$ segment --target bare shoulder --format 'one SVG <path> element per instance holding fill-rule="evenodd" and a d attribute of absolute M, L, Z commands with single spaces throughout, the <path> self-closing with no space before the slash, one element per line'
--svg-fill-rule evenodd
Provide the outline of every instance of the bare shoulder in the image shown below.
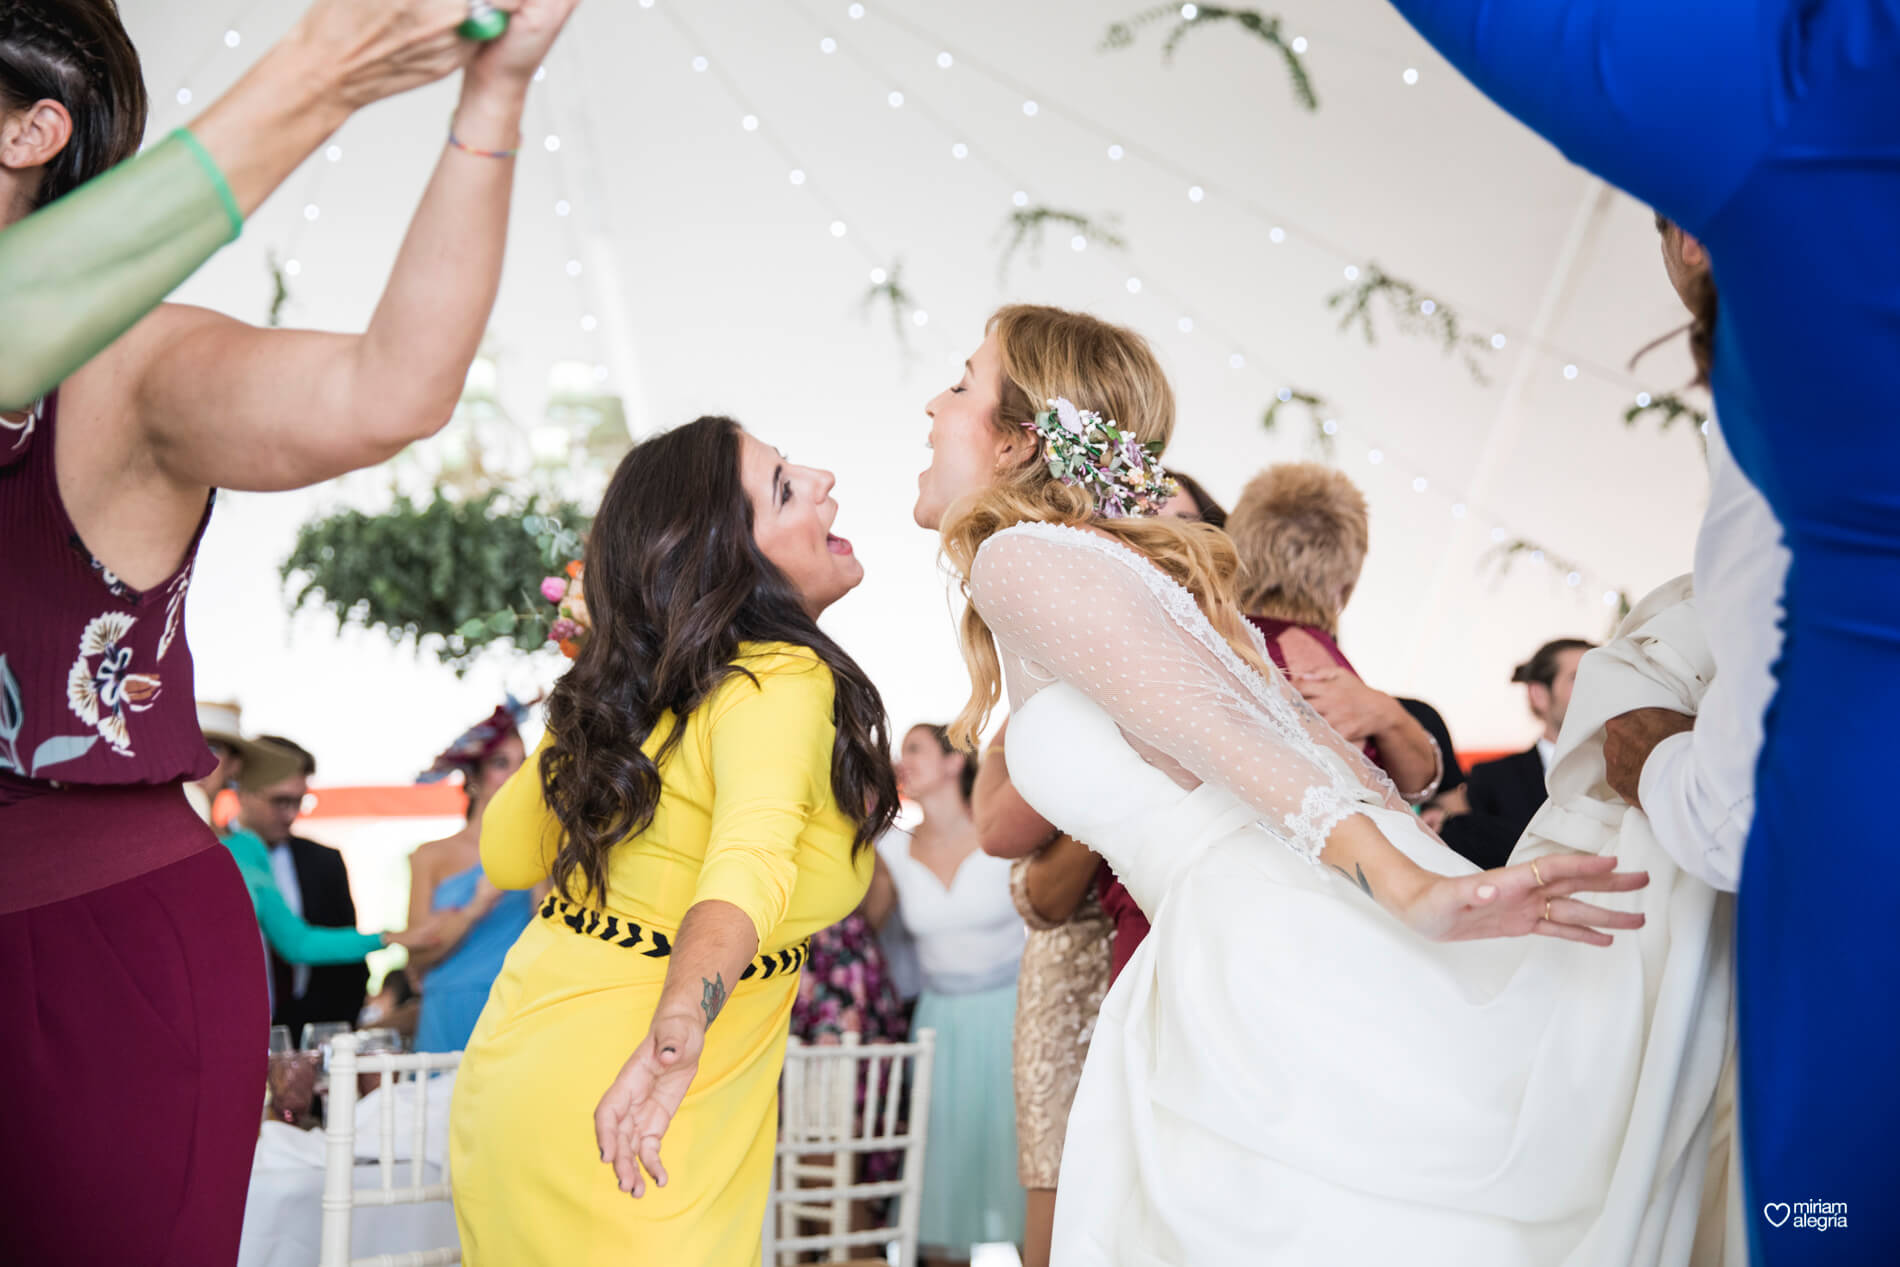
<path fill-rule="evenodd" d="M 419 845 L 409 856 L 413 874 L 419 876 L 430 874 L 452 863 L 463 845 L 466 831 L 451 836 Z"/>

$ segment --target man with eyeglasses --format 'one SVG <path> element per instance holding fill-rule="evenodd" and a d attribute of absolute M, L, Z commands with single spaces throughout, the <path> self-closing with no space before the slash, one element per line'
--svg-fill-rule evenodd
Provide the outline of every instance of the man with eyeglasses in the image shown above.
<path fill-rule="evenodd" d="M 196 707 L 200 730 L 218 766 L 203 779 L 185 784 L 186 796 L 200 817 L 220 833 L 226 828 L 214 819 L 214 806 L 222 790 L 236 788 L 240 773 L 248 769 L 255 780 L 271 783 L 289 777 L 303 767 L 300 751 L 264 744 L 242 732 L 240 706 L 234 702 L 210 702 L 199 700 Z"/>
<path fill-rule="evenodd" d="M 261 839 L 269 850 L 272 874 L 287 906 L 309 925 L 354 930 L 357 917 L 345 864 L 338 851 L 292 833 L 302 813 L 316 767 L 315 758 L 295 742 L 276 736 L 258 736 L 253 746 L 271 753 L 288 753 L 294 758 L 289 774 L 267 762 L 245 761 L 237 774 L 238 826 Z M 360 956 L 347 963 L 292 963 L 268 945 L 273 1024 L 289 1026 L 293 1037 L 312 1022 L 353 1022 L 364 1002 L 369 971 Z"/>

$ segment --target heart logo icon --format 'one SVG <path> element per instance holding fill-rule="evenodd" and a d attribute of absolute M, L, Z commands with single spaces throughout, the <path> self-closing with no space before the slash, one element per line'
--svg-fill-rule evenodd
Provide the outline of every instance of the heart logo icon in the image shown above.
<path fill-rule="evenodd" d="M 1764 1215 L 1771 1225 L 1778 1228 L 1785 1224 L 1791 1213 L 1791 1207 L 1786 1203 L 1768 1203 L 1763 1208 Z"/>

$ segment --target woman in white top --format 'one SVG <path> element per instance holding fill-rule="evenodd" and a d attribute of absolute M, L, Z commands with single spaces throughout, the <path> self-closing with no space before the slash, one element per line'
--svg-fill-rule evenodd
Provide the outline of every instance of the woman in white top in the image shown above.
<path fill-rule="evenodd" d="M 936 1038 L 919 1239 L 926 1263 L 966 1262 L 975 1243 L 1022 1242 L 1025 1196 L 1017 1176 L 1012 1067 L 1016 980 L 1026 930 L 1009 893 L 1010 862 L 984 854 L 968 807 L 978 760 L 953 748 L 943 725 L 914 726 L 902 742 L 897 769 L 901 788 L 924 812 L 914 833 L 890 832 L 877 846 L 883 862 L 866 914 L 878 924 L 889 914 L 894 893 L 898 918 L 915 942 L 924 981 L 913 1029 L 934 1029 Z"/>

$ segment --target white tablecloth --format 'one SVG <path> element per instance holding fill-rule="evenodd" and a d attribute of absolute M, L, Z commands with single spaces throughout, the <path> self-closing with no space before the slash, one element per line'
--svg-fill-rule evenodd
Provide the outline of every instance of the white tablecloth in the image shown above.
<path fill-rule="evenodd" d="M 237 1267 L 315 1267 L 320 1256 L 321 1200 L 324 1178 L 324 1136 L 321 1130 L 301 1131 L 274 1121 L 262 1126 L 251 1174 Z M 451 1203 L 443 1202 L 385 1207 L 357 1207 L 352 1220 L 352 1257 L 425 1250 L 459 1244 Z M 442 1078 L 431 1088 L 425 1183 L 440 1182 L 442 1152 L 446 1144 L 446 1111 L 452 1079 Z M 361 1104 L 356 1150 L 359 1156 L 378 1152 L 376 1091 Z M 396 1187 L 410 1186 L 410 1167 L 407 1157 L 409 1104 L 398 1108 L 400 1158 L 393 1171 Z M 381 1182 L 379 1165 L 359 1161 L 354 1171 L 357 1189 L 377 1189 Z M 399 1088 L 399 1100 L 406 1100 L 413 1087 Z"/>

